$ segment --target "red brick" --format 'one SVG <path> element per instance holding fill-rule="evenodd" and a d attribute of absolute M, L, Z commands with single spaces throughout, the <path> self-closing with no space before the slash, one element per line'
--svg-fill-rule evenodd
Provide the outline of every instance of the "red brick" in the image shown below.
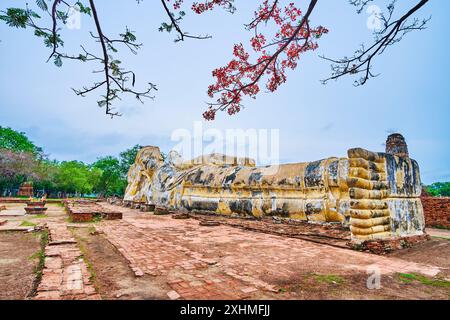
<path fill-rule="evenodd" d="M 445 227 L 450 228 L 450 197 L 436 198 L 438 197 L 422 197 L 421 199 L 424 210 L 426 223 L 426 227 Z"/>

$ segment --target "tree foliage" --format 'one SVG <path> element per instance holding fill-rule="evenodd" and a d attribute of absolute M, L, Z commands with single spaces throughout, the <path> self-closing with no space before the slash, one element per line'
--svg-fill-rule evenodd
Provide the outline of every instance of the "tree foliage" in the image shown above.
<path fill-rule="evenodd" d="M 438 182 L 426 187 L 426 191 L 431 195 L 435 197 L 450 197 L 450 182 Z"/>
<path fill-rule="evenodd" d="M 93 168 L 99 170 L 101 173 L 101 175 L 96 188 L 105 195 L 121 195 L 126 186 L 127 182 L 124 178 L 122 172 L 122 168 L 119 159 L 111 156 L 107 156 L 99 159 L 92 165 Z"/>
<path fill-rule="evenodd" d="M 135 145 L 135 146 L 120 153 L 118 158 L 110 156 L 99 158 L 91 167 L 101 170 L 102 174 L 98 185 L 97 186 L 97 190 L 103 194 L 108 196 L 115 195 L 123 195 L 125 189 L 127 185 L 127 177 L 129 169 L 135 161 L 137 153 L 143 147 L 139 145 Z"/>
<path fill-rule="evenodd" d="M 37 162 L 33 154 L 29 152 L 15 152 L 11 150 L 7 149 L 0 149 L 0 187 L 7 188 L 11 188 L 23 182 L 30 181 L 38 178 L 36 171 L 37 167 Z"/>
<path fill-rule="evenodd" d="M 50 160 L 42 155 L 42 149 L 35 146 L 24 133 L 8 128 L 0 128 L 0 191 L 18 189 L 22 182 L 33 182 L 35 190 L 51 194 L 97 194 L 102 196 L 123 195 L 127 184 L 127 174 L 130 167 L 134 162 L 137 153 L 142 147 L 137 145 L 120 153 L 119 157 L 108 156 L 100 158 L 92 164 L 87 164 L 80 161 L 69 161 L 59 162 L 55 160 Z"/>
<path fill-rule="evenodd" d="M 10 150 L 14 152 L 21 152 L 30 153 L 37 156 L 42 154 L 42 149 L 29 140 L 25 133 L 16 131 L 10 128 L 0 126 L 0 149 L 5 149 Z"/>
<path fill-rule="evenodd" d="M 6 188 L 10 188 L 23 182 L 39 178 L 37 172 L 39 164 L 39 160 L 42 159 L 43 155 L 42 149 L 38 147 L 32 142 L 28 138 L 25 133 L 16 131 L 10 128 L 0 126 L 0 187 Z"/>
<path fill-rule="evenodd" d="M 136 157 L 138 152 L 142 149 L 142 145 L 135 145 L 135 146 L 120 153 L 119 159 L 120 161 L 120 166 L 121 176 L 126 179 L 128 172 L 129 168 L 135 163 Z"/>
<path fill-rule="evenodd" d="M 56 183 L 61 191 L 69 193 L 78 193 L 87 194 L 93 192 L 95 186 L 98 182 L 101 176 L 101 172 L 98 170 L 90 170 L 90 168 L 82 162 L 78 161 L 70 161 L 66 162 L 62 162 L 59 166 L 59 169 L 56 175 Z"/>

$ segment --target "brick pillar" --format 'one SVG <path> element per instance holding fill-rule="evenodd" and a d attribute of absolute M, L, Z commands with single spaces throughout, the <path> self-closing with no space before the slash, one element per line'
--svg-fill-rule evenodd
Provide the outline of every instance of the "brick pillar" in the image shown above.
<path fill-rule="evenodd" d="M 386 153 L 400 157 L 409 157 L 408 147 L 406 143 L 405 138 L 400 134 L 396 133 L 391 135 L 387 138 L 386 145 Z"/>

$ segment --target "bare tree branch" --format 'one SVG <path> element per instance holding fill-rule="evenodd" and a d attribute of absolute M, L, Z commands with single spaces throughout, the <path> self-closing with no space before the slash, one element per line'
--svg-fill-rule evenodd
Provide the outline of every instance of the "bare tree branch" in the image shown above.
<path fill-rule="evenodd" d="M 291 36 L 278 42 L 278 44 L 282 42 L 283 43 L 274 54 L 254 65 L 248 68 L 255 68 L 263 64 L 263 66 L 254 79 L 254 80 L 242 86 L 231 89 L 222 89 L 222 91 L 227 91 L 232 93 L 232 97 L 225 102 L 210 103 L 206 104 L 210 107 L 209 112 L 224 111 L 238 100 L 244 90 L 258 83 L 270 66 L 276 62 L 280 54 L 284 52 L 291 42 L 302 40 L 306 44 L 308 43 L 310 38 L 309 25 L 309 19 L 317 4 L 318 0 L 311 0 L 307 11 Z M 304 37 L 298 37 L 301 30 L 305 28 L 306 27 L 308 31 Z M 249 25 L 254 24 L 263 20 L 254 19 Z M 278 1 L 276 0 L 272 7 L 271 12 L 273 11 Z"/>
<path fill-rule="evenodd" d="M 366 48 L 362 45 L 360 49 L 356 51 L 352 57 L 345 57 L 341 59 L 331 59 L 321 55 L 321 58 L 331 62 L 332 74 L 329 78 L 322 80 L 323 85 L 327 83 L 331 80 L 336 80 L 347 75 L 355 75 L 362 74 L 361 78 L 355 81 L 355 86 L 360 86 L 365 84 L 370 78 L 378 76 L 372 73 L 372 63 L 376 56 L 383 54 L 388 47 L 402 40 L 404 35 L 412 31 L 424 29 L 429 19 L 425 19 L 420 21 L 416 18 L 411 23 L 407 23 L 409 18 L 427 4 L 429 0 L 422 0 L 397 20 L 392 21 L 392 18 L 395 6 L 395 0 L 388 5 L 388 16 L 382 15 L 378 18 L 383 22 L 383 26 L 381 30 L 375 32 L 375 41 L 370 47 Z M 350 3 L 359 7 L 358 12 L 361 12 L 366 5 L 373 0 L 352 0 Z"/>
<path fill-rule="evenodd" d="M 166 0 L 161 0 L 161 4 L 162 4 L 165 11 L 171 22 L 171 24 L 168 28 L 174 27 L 177 32 L 179 36 L 176 40 L 177 41 L 184 41 L 185 38 L 200 39 L 200 40 L 209 39 L 212 37 L 208 35 L 204 36 L 193 36 L 186 33 L 181 29 L 178 19 L 175 18 L 173 13 L 172 13 L 167 5 Z"/>

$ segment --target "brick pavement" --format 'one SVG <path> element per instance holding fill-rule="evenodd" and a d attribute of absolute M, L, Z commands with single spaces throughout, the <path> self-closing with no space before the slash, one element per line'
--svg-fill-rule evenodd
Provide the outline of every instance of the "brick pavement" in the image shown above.
<path fill-rule="evenodd" d="M 65 300 L 70 299 L 79 300 L 83 299 L 93 300 L 97 300 L 101 299 L 90 280 L 90 275 L 77 244 L 75 240 L 67 229 L 66 224 L 62 222 L 49 222 L 47 225 L 49 232 L 49 243 L 45 249 L 45 264 L 42 274 L 42 278 L 37 290 L 36 300 Z"/>
<path fill-rule="evenodd" d="M 397 258 L 378 256 L 325 245 L 303 240 L 237 229 L 229 226 L 205 227 L 199 225 L 199 221 L 193 219 L 185 220 L 177 220 L 167 216 L 155 216 L 127 208 L 120 208 L 125 216 L 123 221 L 104 221 L 97 226 L 97 230 L 104 233 L 106 238 L 119 250 L 128 261 L 136 276 L 145 274 L 164 278 L 172 290 L 167 293 L 168 299 L 242 299 L 277 298 L 278 285 L 296 277 L 301 277 L 306 271 L 324 274 L 341 274 L 366 273 L 369 266 L 377 265 L 382 274 L 390 274 L 398 272 L 411 273 L 415 272 L 434 277 L 440 270 L 435 267 L 405 261 Z"/>
<path fill-rule="evenodd" d="M 344 248 L 349 248 L 348 244 L 351 240 L 351 235 L 349 230 L 339 225 L 311 224 L 307 222 L 288 219 L 283 219 L 276 217 L 271 218 L 267 217 L 260 220 L 232 218 L 217 216 L 219 215 L 207 216 L 199 214 L 190 214 L 191 217 L 200 221 L 211 222 L 218 222 L 223 225 L 231 226 L 245 230 L 253 231 L 275 235 L 300 239 L 329 245 Z"/>

